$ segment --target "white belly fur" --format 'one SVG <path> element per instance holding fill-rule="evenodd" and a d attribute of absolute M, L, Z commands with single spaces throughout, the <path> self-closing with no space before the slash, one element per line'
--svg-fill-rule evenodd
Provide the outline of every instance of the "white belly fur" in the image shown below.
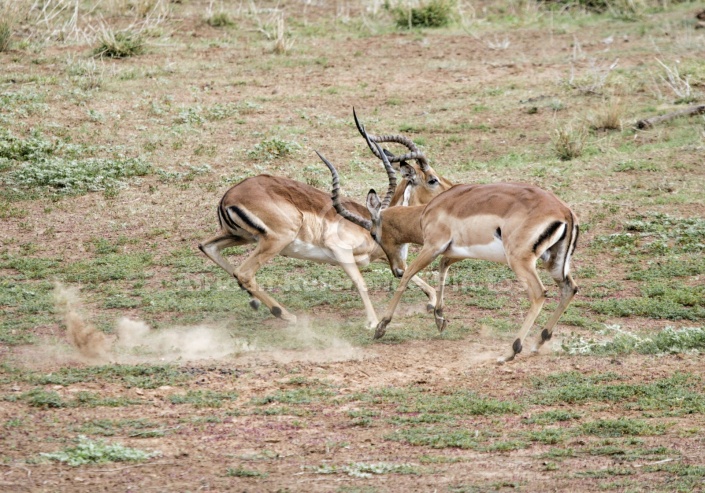
<path fill-rule="evenodd" d="M 452 243 L 448 249 L 444 252 L 444 256 L 452 258 L 470 258 L 497 262 L 506 263 L 506 257 L 503 245 L 500 239 L 495 238 L 491 243 L 478 245 L 456 245 Z"/>
<path fill-rule="evenodd" d="M 281 251 L 280 254 L 284 256 L 294 258 L 306 260 L 323 263 L 336 264 L 337 262 L 335 257 L 329 249 L 315 245 L 303 242 L 300 240 L 296 239 Z"/>

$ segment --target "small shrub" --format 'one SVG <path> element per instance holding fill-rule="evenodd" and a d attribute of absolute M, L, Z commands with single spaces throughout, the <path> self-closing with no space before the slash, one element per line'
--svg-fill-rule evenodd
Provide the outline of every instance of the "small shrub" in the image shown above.
<path fill-rule="evenodd" d="M 219 12 L 210 16 L 205 22 L 212 27 L 216 27 L 216 28 L 233 26 L 235 24 L 227 12 Z"/>
<path fill-rule="evenodd" d="M 79 436 L 75 447 L 70 447 L 61 452 L 47 453 L 42 453 L 41 455 L 51 460 L 62 462 L 74 467 L 89 464 L 113 462 L 136 462 L 145 460 L 160 455 L 160 452 L 147 452 L 137 449 L 126 447 L 120 444 L 111 444 L 101 441 L 94 441 L 84 436 Z"/>
<path fill-rule="evenodd" d="M 115 32 L 104 29 L 100 36 L 98 45 L 93 51 L 94 56 L 98 57 L 119 58 L 124 58 L 142 54 L 144 51 L 144 40 L 140 34 L 129 31 L 121 31 Z"/>
<path fill-rule="evenodd" d="M 406 7 L 398 6 L 392 9 L 392 13 L 395 17 L 396 23 L 399 27 L 406 28 L 422 27 L 431 28 L 444 27 L 450 24 L 451 20 L 451 12 L 454 5 L 452 1 L 446 0 L 430 0 L 429 2 L 417 7 Z"/>

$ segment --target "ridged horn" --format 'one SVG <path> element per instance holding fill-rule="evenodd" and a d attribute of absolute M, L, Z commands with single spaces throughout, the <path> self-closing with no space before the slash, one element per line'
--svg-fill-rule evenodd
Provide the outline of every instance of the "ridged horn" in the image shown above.
<path fill-rule="evenodd" d="M 340 192 L 339 177 L 336 169 L 329 161 L 316 150 L 315 152 L 326 165 L 331 173 L 332 177 L 332 197 L 333 205 L 338 214 L 344 218 L 364 228 L 370 232 L 372 228 L 372 222 L 369 220 L 361 217 L 345 208 L 340 201 Z"/>
<path fill-rule="evenodd" d="M 386 153 L 382 149 L 376 142 L 375 145 L 382 158 L 383 163 L 388 176 L 389 181 L 389 185 L 387 193 L 384 198 L 382 202 L 381 209 L 383 210 L 389 207 L 395 191 L 397 183 L 396 182 L 396 173 L 389 160 Z"/>
<path fill-rule="evenodd" d="M 378 159 L 382 159 L 381 152 L 370 145 L 370 142 L 378 143 L 385 142 L 392 142 L 400 144 L 408 148 L 410 152 L 400 156 L 392 155 L 389 159 L 390 162 L 399 162 L 409 160 L 416 160 L 424 173 L 430 172 L 428 162 L 423 153 L 418 148 L 412 140 L 401 135 L 385 135 L 379 136 L 368 134 L 363 126 L 360 122 L 353 107 L 354 120 L 358 130 L 368 143 L 369 148 Z"/>

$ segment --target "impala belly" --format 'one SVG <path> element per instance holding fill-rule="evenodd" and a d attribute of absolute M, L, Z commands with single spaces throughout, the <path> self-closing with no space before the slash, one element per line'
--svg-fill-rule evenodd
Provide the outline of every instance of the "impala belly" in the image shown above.
<path fill-rule="evenodd" d="M 501 239 L 495 237 L 490 243 L 484 244 L 463 245 L 451 243 L 448 248 L 443 254 L 447 257 L 454 258 L 470 258 L 505 263 L 507 262 L 504 248 Z"/>
<path fill-rule="evenodd" d="M 335 264 L 337 263 L 335 257 L 331 251 L 327 248 L 305 242 L 298 239 L 295 239 L 280 252 L 280 254 L 288 257 L 306 260 L 323 263 Z"/>

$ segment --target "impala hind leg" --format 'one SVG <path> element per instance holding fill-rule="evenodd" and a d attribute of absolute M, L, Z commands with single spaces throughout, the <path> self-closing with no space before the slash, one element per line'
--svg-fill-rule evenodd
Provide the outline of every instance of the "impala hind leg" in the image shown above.
<path fill-rule="evenodd" d="M 578 287 L 569 273 L 565 278 L 554 279 L 558 285 L 560 292 L 560 298 L 559 305 L 551 316 L 546 325 L 538 337 L 536 343 L 532 349 L 532 353 L 537 352 L 545 342 L 551 339 L 553 330 L 558 321 L 578 291 Z"/>
<path fill-rule="evenodd" d="M 255 242 L 251 239 L 228 235 L 219 235 L 205 241 L 198 245 L 200 250 L 215 263 L 227 272 L 230 276 L 234 276 L 235 269 L 221 253 L 224 248 L 249 244 Z M 255 298 L 251 298 L 249 304 L 255 310 L 259 309 L 260 301 Z"/>
<path fill-rule="evenodd" d="M 520 281 L 525 285 L 530 302 L 530 308 L 518 333 L 514 341 L 510 350 L 496 361 L 501 364 L 513 360 L 516 355 L 522 351 L 522 346 L 523 342 L 534 323 L 544 303 L 546 295 L 545 289 L 537 273 L 534 258 L 533 262 L 520 263 L 516 265 L 510 265 Z"/>
<path fill-rule="evenodd" d="M 437 300 L 436 290 L 418 276 L 414 275 L 410 280 L 419 287 L 426 295 L 428 297 L 428 301 L 426 306 L 427 312 L 433 313 Z"/>
<path fill-rule="evenodd" d="M 447 320 L 443 317 L 445 283 L 448 271 L 451 265 L 461 260 L 462 259 L 452 259 L 444 256 L 441 260 L 439 270 L 439 279 L 437 291 L 437 301 L 433 311 L 436 324 L 439 332 L 443 332 L 447 325 Z"/>
<path fill-rule="evenodd" d="M 275 241 L 268 241 L 261 238 L 256 247 L 249 256 L 233 273 L 233 275 L 242 289 L 246 290 L 251 297 L 267 306 L 271 313 L 275 316 L 291 323 L 296 323 L 297 317 L 289 312 L 271 296 L 264 291 L 260 289 L 255 278 L 255 274 L 263 265 L 281 252 L 291 241 L 290 239 Z"/>

